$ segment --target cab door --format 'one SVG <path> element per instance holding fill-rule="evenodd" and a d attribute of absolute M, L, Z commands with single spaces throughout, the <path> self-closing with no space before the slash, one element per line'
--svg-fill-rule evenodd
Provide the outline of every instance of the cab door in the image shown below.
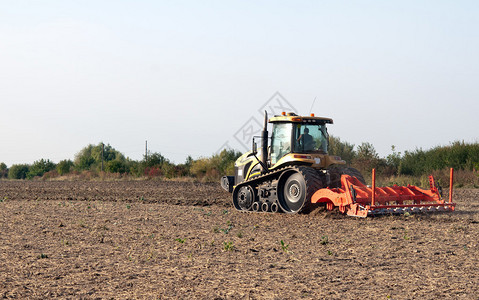
<path fill-rule="evenodd" d="M 270 157 L 271 161 L 271 166 L 274 166 L 285 154 L 291 153 L 292 135 L 292 123 L 275 123 L 273 127 L 273 132 L 272 136 Z"/>

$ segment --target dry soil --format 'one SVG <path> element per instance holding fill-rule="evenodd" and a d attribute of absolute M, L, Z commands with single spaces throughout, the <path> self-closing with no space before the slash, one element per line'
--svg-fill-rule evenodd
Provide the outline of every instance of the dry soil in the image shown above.
<path fill-rule="evenodd" d="M 387 216 L 359 219 L 319 209 L 308 215 L 241 213 L 232 208 L 229 195 L 216 184 L 152 181 L 63 181 L 0 181 L 0 297 L 23 299 L 69 298 L 74 299 L 169 299 L 467 299 L 479 299 L 479 190 L 455 190 L 456 212 L 450 213 Z"/>

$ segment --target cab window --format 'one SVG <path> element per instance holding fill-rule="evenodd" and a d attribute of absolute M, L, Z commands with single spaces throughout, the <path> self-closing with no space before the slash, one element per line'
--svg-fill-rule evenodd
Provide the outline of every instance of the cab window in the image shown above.
<path fill-rule="evenodd" d="M 291 152 L 291 138 L 292 128 L 293 124 L 289 123 L 278 123 L 275 124 L 272 136 L 271 153 L 271 165 L 276 164 L 278 160 L 282 158 L 285 155 Z"/>
<path fill-rule="evenodd" d="M 294 148 L 293 152 L 300 153 L 327 153 L 327 148 L 328 140 L 327 133 L 325 125 L 315 124 L 295 124 L 294 137 Z"/>

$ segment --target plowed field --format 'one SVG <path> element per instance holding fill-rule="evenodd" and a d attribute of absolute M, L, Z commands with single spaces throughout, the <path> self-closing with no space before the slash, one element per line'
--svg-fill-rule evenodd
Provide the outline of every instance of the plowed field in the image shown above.
<path fill-rule="evenodd" d="M 320 210 L 304 215 L 238 213 L 231 207 L 229 195 L 216 184 L 162 181 L 107 181 L 99 182 L 77 181 L 0 181 L 0 297 L 23 299 L 69 298 L 74 299 L 121 299 L 136 298 L 159 299 L 393 299 L 479 299 L 479 190 L 455 190 L 456 213 L 449 213 L 387 216 L 358 219 Z"/>

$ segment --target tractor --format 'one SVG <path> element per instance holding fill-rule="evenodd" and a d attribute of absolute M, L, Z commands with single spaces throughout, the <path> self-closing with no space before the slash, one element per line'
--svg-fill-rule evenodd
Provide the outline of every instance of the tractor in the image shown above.
<path fill-rule="evenodd" d="M 452 189 L 448 203 L 444 200 L 434 180 L 430 175 L 430 191 L 413 186 L 401 187 L 397 186 L 380 188 L 375 187 L 375 170 L 373 170 L 373 188 L 367 186 L 364 177 L 358 170 L 347 166 L 345 161 L 340 157 L 328 154 L 329 137 L 327 129 L 327 124 L 333 124 L 333 119 L 312 115 L 308 116 L 299 116 L 293 112 L 274 116 L 268 120 L 267 112 L 265 112 L 263 129 L 260 137 L 253 137 L 252 150 L 239 157 L 235 163 L 235 176 L 222 176 L 221 187 L 232 194 L 234 208 L 240 211 L 263 212 L 306 213 L 319 204 L 323 204 L 330 210 L 337 206 L 341 212 L 352 216 L 365 217 L 372 214 L 385 213 L 394 213 L 406 211 L 454 210 L 455 205 L 452 201 Z M 272 123 L 272 133 L 270 138 L 267 128 L 268 123 Z M 258 150 L 257 138 L 262 146 Z M 451 184 L 453 172 L 451 168 Z"/>

